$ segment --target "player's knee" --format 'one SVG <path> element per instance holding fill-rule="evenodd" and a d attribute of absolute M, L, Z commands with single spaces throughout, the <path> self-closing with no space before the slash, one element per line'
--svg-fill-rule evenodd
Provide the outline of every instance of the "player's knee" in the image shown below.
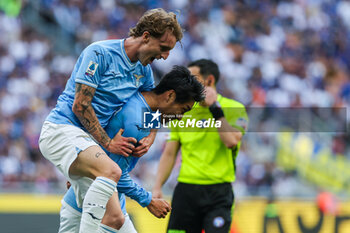
<path fill-rule="evenodd" d="M 121 176 L 122 172 L 119 166 L 115 163 L 114 164 L 109 167 L 109 168 L 104 170 L 104 176 L 110 179 L 116 181 L 114 182 L 118 182 Z"/>
<path fill-rule="evenodd" d="M 125 216 L 123 214 L 113 213 L 107 213 L 103 218 L 102 223 L 108 226 L 118 230 L 122 227 L 125 221 Z"/>

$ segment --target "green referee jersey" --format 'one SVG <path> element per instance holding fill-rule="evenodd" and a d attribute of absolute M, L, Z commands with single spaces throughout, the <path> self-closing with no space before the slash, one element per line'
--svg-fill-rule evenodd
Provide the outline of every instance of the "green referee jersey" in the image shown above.
<path fill-rule="evenodd" d="M 198 128 L 192 132 L 182 130 L 178 127 L 173 127 L 171 130 L 169 140 L 179 141 L 181 145 L 182 161 L 180 172 L 178 178 L 178 182 L 193 184 L 215 184 L 229 182 L 233 182 L 235 179 L 235 160 L 240 147 L 240 142 L 235 148 L 231 149 L 227 148 L 221 140 L 219 134 L 216 130 L 203 128 Z M 236 101 L 218 95 L 217 101 L 219 102 L 224 112 L 225 117 L 231 126 L 239 130 L 244 134 L 248 123 L 248 117 L 244 105 Z M 198 120 L 202 120 L 213 118 L 209 110 L 209 108 L 203 107 L 197 104 L 192 110 L 186 113 L 183 119 L 189 118 Z"/>

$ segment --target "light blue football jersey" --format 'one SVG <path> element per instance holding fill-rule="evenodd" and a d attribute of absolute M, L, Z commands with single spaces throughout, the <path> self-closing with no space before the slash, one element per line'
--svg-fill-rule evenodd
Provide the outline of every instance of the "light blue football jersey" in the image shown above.
<path fill-rule="evenodd" d="M 120 110 L 115 113 L 106 128 L 105 128 L 108 135 L 113 138 L 120 129 L 124 129 L 123 137 L 134 137 L 138 142 L 143 138 L 149 135 L 150 131 L 150 128 L 144 128 L 144 112 L 152 112 L 141 93 L 139 92 L 132 96 L 129 100 Z M 148 206 L 152 198 L 152 194 L 137 184 L 130 178 L 129 173 L 135 166 L 139 159 L 139 158 L 131 156 L 127 157 L 121 155 L 113 154 L 107 151 L 106 152 L 110 157 L 110 158 L 118 164 L 122 171 L 122 175 L 117 185 L 118 192 L 123 212 L 126 213 L 125 204 L 125 195 L 135 200 L 143 207 Z M 64 198 L 65 202 L 77 210 L 81 212 L 81 210 L 78 206 L 75 200 L 75 195 L 72 188 L 65 194 Z"/>
<path fill-rule="evenodd" d="M 106 126 L 109 120 L 116 110 L 126 103 L 130 97 L 134 95 L 137 91 L 150 91 L 154 86 L 153 74 L 150 65 L 144 66 L 139 62 L 132 63 L 126 54 L 124 47 L 124 40 L 107 40 L 97 42 L 90 45 L 83 51 L 77 61 L 71 76 L 67 82 L 65 89 L 59 97 L 55 108 L 51 111 L 46 120 L 57 124 L 71 124 L 83 128 L 79 120 L 75 115 L 72 110 L 73 103 L 75 95 L 75 87 L 76 83 L 84 84 L 92 87 L 96 89 L 95 95 L 92 100 L 92 106 L 102 127 Z"/>
<path fill-rule="evenodd" d="M 146 102 L 142 94 L 139 92 L 129 99 L 129 100 L 113 117 L 105 129 L 109 137 L 113 138 L 120 129 L 124 129 L 123 136 L 126 137 L 131 137 L 135 138 L 139 142 L 143 138 L 149 135 L 150 131 L 150 128 L 144 128 L 144 112 L 152 112 L 150 108 Z M 126 171 L 130 172 L 135 166 L 139 158 L 131 156 L 125 157 L 121 155 L 113 154 L 107 151 L 105 152 L 118 164 L 122 171 Z"/>

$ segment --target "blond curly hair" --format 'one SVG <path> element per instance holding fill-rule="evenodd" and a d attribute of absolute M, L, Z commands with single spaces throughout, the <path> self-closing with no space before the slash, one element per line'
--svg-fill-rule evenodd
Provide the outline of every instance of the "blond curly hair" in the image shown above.
<path fill-rule="evenodd" d="M 136 37 L 140 37 L 145 31 L 149 32 L 151 36 L 159 38 L 165 33 L 167 29 L 170 29 L 176 38 L 177 42 L 181 40 L 183 36 L 183 31 L 180 25 L 177 20 L 175 13 L 171 12 L 166 12 L 163 8 L 159 8 L 146 11 L 135 26 L 129 30 L 129 36 Z"/>

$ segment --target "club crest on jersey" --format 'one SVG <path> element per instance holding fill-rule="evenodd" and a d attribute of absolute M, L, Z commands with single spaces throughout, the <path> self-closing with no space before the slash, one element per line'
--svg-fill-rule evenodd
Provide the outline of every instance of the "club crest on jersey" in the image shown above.
<path fill-rule="evenodd" d="M 95 74 L 96 70 L 97 70 L 98 64 L 92 61 L 90 61 L 87 69 L 85 72 L 85 75 L 87 75 L 91 77 Z"/>
<path fill-rule="evenodd" d="M 136 86 L 138 87 L 140 83 L 140 79 L 145 76 L 141 75 L 134 74 L 134 76 L 136 79 Z"/>

